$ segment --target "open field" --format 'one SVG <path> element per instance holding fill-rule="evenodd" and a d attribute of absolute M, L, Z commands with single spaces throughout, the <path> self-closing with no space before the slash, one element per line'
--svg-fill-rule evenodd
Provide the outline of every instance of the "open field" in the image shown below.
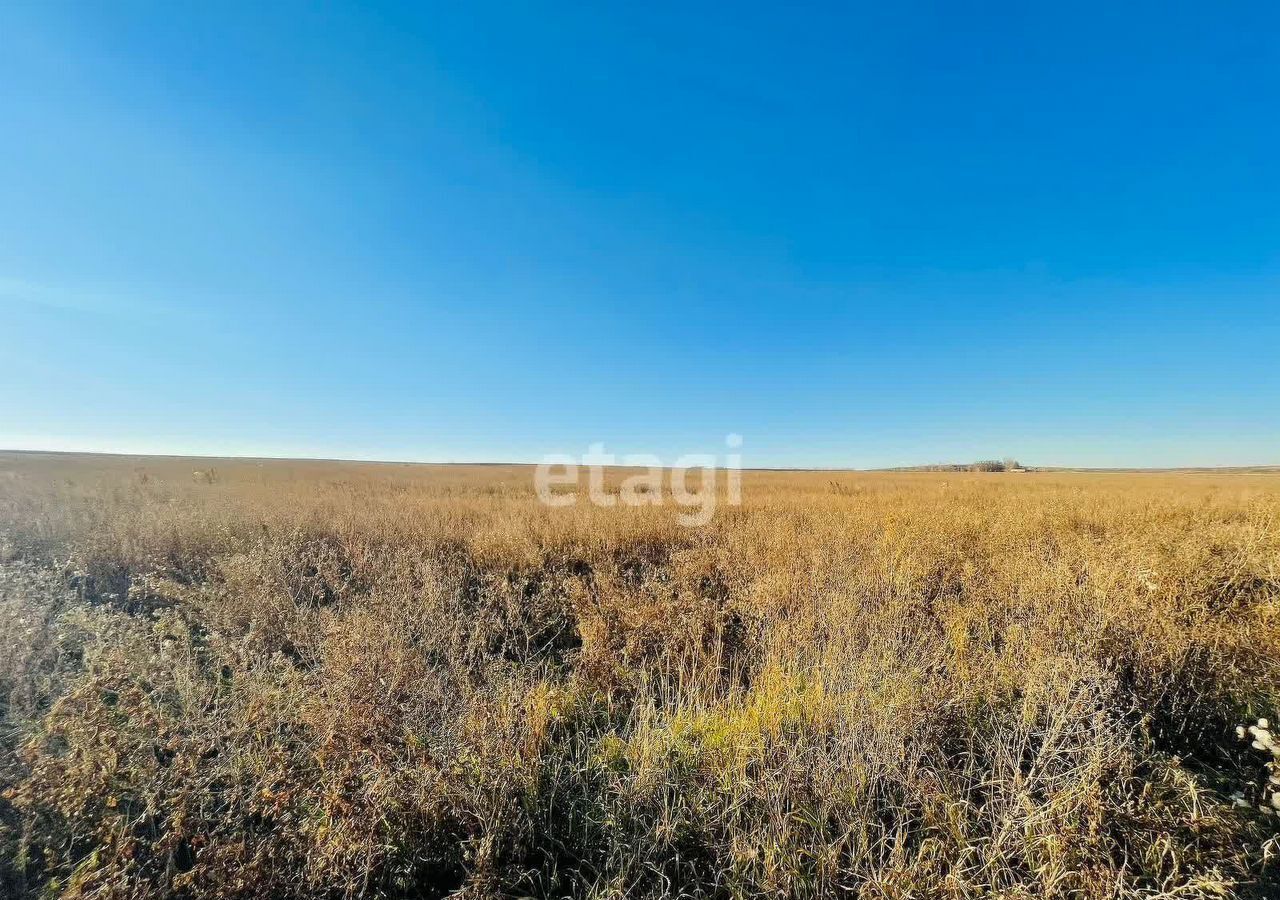
<path fill-rule="evenodd" d="M 0 895 L 19 897 L 532 897 L 1193 898 L 1277 895 L 1276 818 L 1263 810 L 1266 754 L 1237 739 L 1234 726 L 1280 711 L 1280 476 L 1269 474 L 908 473 L 746 472 L 741 507 L 721 504 L 707 527 L 680 528 L 672 506 L 547 508 L 536 500 L 529 468 L 0 454 Z"/>

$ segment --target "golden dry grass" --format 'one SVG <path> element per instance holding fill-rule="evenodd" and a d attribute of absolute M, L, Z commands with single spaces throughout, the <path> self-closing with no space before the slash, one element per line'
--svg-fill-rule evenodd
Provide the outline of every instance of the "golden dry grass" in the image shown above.
<path fill-rule="evenodd" d="M 1258 799 L 1265 756 L 1236 744 L 1234 725 L 1276 711 L 1280 638 L 1280 476 L 1190 474 L 746 473 L 742 507 L 722 506 L 706 528 L 679 528 L 673 506 L 547 509 L 535 500 L 530 469 L 0 454 L 0 887 L 14 897 L 520 897 L 1200 898 L 1275 894 L 1274 816 L 1229 801 L 1235 790 Z"/>

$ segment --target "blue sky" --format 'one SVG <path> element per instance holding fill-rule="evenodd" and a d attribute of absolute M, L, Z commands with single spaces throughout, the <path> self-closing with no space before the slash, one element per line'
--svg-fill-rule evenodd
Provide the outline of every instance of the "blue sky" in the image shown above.
<path fill-rule="evenodd" d="M 1011 455 L 1042 465 L 1280 464 L 1280 13 L 1273 4 L 474 4 L 100 3 L 0 3 L 0 322 L 0 447 L 442 460 L 535 460 L 546 452 L 581 453 L 594 441 L 620 453 L 723 452 L 724 435 L 740 432 L 747 465 L 876 466 Z"/>

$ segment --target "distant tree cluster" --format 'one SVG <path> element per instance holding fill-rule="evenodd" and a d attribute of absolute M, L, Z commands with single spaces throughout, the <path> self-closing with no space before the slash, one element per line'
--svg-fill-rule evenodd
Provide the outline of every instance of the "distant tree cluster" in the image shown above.
<path fill-rule="evenodd" d="M 1000 460 L 991 459 L 987 460 L 980 460 L 970 463 L 944 463 L 912 467 L 907 467 L 907 470 L 923 471 L 976 472 L 992 472 L 1025 471 L 1026 467 L 1014 458 L 1007 457 Z"/>
<path fill-rule="evenodd" d="M 1001 460 L 980 460 L 971 464 L 967 467 L 969 471 L 992 472 L 1000 472 L 1017 470 L 1025 468 L 1015 459 L 1008 457 Z"/>

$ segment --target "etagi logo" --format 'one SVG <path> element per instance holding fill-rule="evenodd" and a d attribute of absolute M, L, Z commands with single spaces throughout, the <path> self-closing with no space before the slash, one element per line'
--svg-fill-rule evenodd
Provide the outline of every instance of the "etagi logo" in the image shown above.
<path fill-rule="evenodd" d="M 723 470 L 725 478 L 724 502 L 734 506 L 741 504 L 742 436 L 730 433 L 725 440 L 726 453 L 722 465 L 715 453 L 684 454 L 666 467 L 658 456 L 651 454 L 625 454 L 620 459 L 614 454 L 605 452 L 603 443 L 592 443 L 581 460 L 566 454 L 548 454 L 535 470 L 534 483 L 540 502 L 551 507 L 575 506 L 581 496 L 577 490 L 554 490 L 570 486 L 580 488 L 582 468 L 587 472 L 587 498 L 598 507 L 664 505 L 669 500 L 682 508 L 676 520 L 685 527 L 698 527 L 709 523 L 720 499 L 717 484 L 717 474 Z M 625 478 L 616 492 L 606 489 L 604 468 L 613 466 L 643 470 Z M 690 487 L 689 472 L 696 469 L 701 473 L 694 486 Z"/>

